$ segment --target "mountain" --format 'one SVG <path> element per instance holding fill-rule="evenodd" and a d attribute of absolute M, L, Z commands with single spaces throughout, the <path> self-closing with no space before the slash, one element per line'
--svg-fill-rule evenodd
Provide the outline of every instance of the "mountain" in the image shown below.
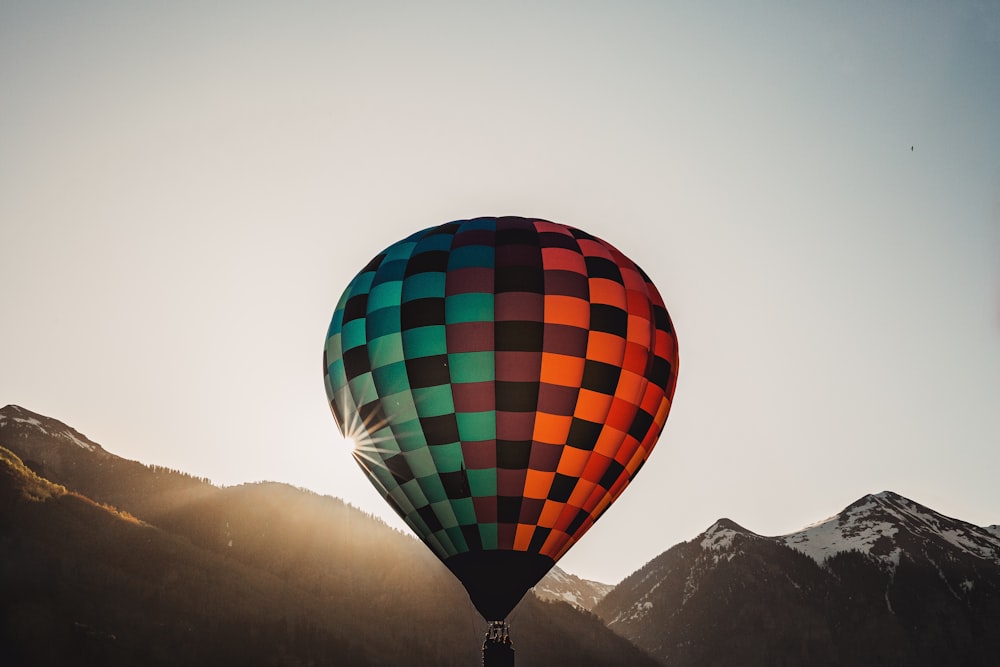
<path fill-rule="evenodd" d="M 313 665 L 477 665 L 485 625 L 452 575 L 419 541 L 334 498 L 271 482 L 220 488 L 187 474 L 120 458 L 66 424 L 15 406 L 0 409 L 0 591 L 0 664 L 7 665 Z M 596 617 L 559 602 L 542 602 L 529 594 L 510 616 L 519 666 L 594 664 L 655 666 L 654 661 L 610 630 Z"/>
<path fill-rule="evenodd" d="M 477 665 L 484 626 L 459 584 L 419 541 L 334 498 L 271 482 L 219 488 L 200 478 L 118 457 L 66 424 L 14 405 L 0 411 L 0 665 L 208 665 L 241 663 L 251 665 Z M 981 528 L 941 514 L 889 491 L 861 498 L 834 516 L 788 535 L 767 538 L 722 518 L 693 540 L 672 547 L 612 589 L 554 569 L 510 616 L 519 665 L 655 665 L 716 665 L 996 665 L 1000 654 L 1000 526 Z"/>
<path fill-rule="evenodd" d="M 850 505 L 837 515 L 784 537 L 785 544 L 811 557 L 821 565 L 837 554 L 847 552 L 858 552 L 866 555 L 890 571 L 897 568 L 904 553 L 911 559 L 921 552 L 929 560 L 952 560 L 959 556 L 1000 564 L 1000 538 L 988 528 L 982 528 L 947 517 L 891 492 L 886 491 L 878 494 L 866 496 Z"/>
<path fill-rule="evenodd" d="M 0 444 L 14 452 L 37 474 L 105 504 L 125 509 L 146 520 L 157 520 L 200 499 L 218 495 L 221 490 L 202 479 L 181 472 L 126 459 L 113 454 L 63 422 L 27 410 L 14 404 L 0 409 Z"/>
<path fill-rule="evenodd" d="M 47 453 L 54 454 L 58 458 L 65 449 L 62 444 L 58 444 L 59 440 L 73 443 L 81 449 L 103 458 L 109 455 L 98 444 L 93 442 L 79 432 L 56 420 L 34 413 L 15 405 L 9 405 L 0 410 L 0 428 L 9 426 L 15 429 L 7 434 L 23 438 L 40 433 L 54 440 L 47 446 L 40 446 L 36 448 L 39 454 L 43 456 Z"/>
<path fill-rule="evenodd" d="M 996 665 L 1000 654 L 1000 539 L 994 532 L 942 515 L 891 492 L 863 497 L 833 517 L 795 533 L 774 538 L 759 535 L 723 518 L 693 540 L 673 547 L 624 580 L 593 609 L 613 629 L 670 666 L 721 664 L 760 665 Z"/>
<path fill-rule="evenodd" d="M 534 594 L 542 600 L 557 601 L 562 601 L 581 609 L 589 611 L 615 586 L 594 581 L 583 579 L 564 571 L 557 565 L 544 576 L 533 589 Z"/>

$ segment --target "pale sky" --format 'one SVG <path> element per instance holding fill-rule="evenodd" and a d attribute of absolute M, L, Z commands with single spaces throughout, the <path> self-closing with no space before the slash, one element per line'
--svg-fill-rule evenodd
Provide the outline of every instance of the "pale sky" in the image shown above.
<path fill-rule="evenodd" d="M 658 447 L 632 486 L 560 563 L 569 572 L 612 583 L 724 516 L 764 535 L 784 534 L 830 515 L 866 493 L 890 489 L 949 515 L 982 525 L 1000 522 L 1000 5 L 994 2 L 702 3 L 637 2 L 217 3 L 0 2 L 0 405 L 11 403 L 63 420 L 120 456 L 183 470 L 224 485 L 274 479 L 339 497 L 402 527 L 351 459 L 326 405 L 321 358 L 329 318 L 348 280 L 376 253 L 412 231 L 456 219 L 498 215 L 541 217 L 584 229 L 611 242 L 641 265 L 658 285 L 677 328 L 681 362 L 673 409 Z"/>

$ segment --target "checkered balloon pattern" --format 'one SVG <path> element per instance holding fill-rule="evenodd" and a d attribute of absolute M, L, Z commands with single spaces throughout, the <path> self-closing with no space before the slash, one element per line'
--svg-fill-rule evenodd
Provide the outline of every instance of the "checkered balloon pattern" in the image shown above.
<path fill-rule="evenodd" d="M 443 561 L 465 553 L 498 550 L 535 553 L 556 562 L 591 526 L 633 479 L 651 452 L 668 416 L 677 375 L 677 341 L 663 301 L 647 275 L 613 246 L 578 229 L 543 220 L 505 217 L 456 221 L 417 232 L 375 256 L 352 281 L 338 303 L 327 336 L 324 359 L 326 388 L 334 416 L 345 436 L 355 442 L 354 457 L 384 498 Z"/>

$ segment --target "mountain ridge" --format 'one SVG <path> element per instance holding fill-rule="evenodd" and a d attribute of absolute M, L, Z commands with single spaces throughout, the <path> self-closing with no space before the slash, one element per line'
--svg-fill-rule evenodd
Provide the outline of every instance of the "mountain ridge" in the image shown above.
<path fill-rule="evenodd" d="M 876 494 L 869 494 L 848 505 L 843 511 L 834 516 L 782 537 L 786 544 L 814 558 L 820 564 L 832 556 L 843 551 L 857 551 L 874 556 L 887 565 L 897 566 L 903 549 L 898 544 L 904 536 L 897 533 L 907 531 L 910 542 L 925 540 L 943 540 L 963 552 L 1000 563 L 1000 539 L 985 528 L 946 516 L 891 491 L 883 491 Z"/>

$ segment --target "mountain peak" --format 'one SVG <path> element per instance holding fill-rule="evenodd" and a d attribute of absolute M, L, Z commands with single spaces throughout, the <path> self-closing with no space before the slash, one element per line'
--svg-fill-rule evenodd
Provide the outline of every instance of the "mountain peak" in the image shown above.
<path fill-rule="evenodd" d="M 1000 541 L 989 531 L 943 515 L 891 491 L 884 491 L 862 497 L 834 516 L 811 525 L 800 531 L 783 536 L 785 544 L 811 557 L 821 564 L 831 557 L 846 551 L 857 551 L 876 558 L 891 567 L 897 566 L 901 555 L 912 547 L 931 541 L 942 541 L 977 558 L 1000 561 Z"/>
<path fill-rule="evenodd" d="M 55 419 L 36 413 L 14 404 L 10 404 L 0 409 L 0 429 L 13 428 L 19 436 L 26 437 L 33 433 L 39 433 L 44 436 L 50 436 L 61 439 L 89 452 L 104 451 L 99 445 L 66 424 Z"/>
<path fill-rule="evenodd" d="M 702 539 L 700 544 L 703 549 L 710 550 L 724 550 L 729 549 L 732 545 L 734 537 L 738 535 L 747 536 L 757 536 L 756 534 L 744 528 L 730 519 L 726 518 L 720 518 L 701 535 Z"/>
<path fill-rule="evenodd" d="M 874 506 L 888 507 L 909 504 L 916 504 L 908 499 L 892 491 L 885 490 L 880 492 L 871 494 L 867 494 L 849 505 L 844 511 L 849 512 L 855 509 L 862 510 L 867 510 Z"/>

